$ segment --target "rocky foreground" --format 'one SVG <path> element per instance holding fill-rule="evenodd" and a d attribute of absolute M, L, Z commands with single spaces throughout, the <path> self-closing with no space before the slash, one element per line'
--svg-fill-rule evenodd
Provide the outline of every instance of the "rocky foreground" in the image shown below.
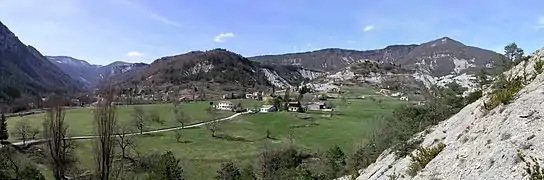
<path fill-rule="evenodd" d="M 410 157 L 397 158 L 394 154 L 387 151 L 383 152 L 376 162 L 361 171 L 357 180 L 391 179 L 393 177 L 400 179 L 489 179 L 497 180 L 508 179 L 528 179 L 527 174 L 524 169 L 525 165 L 516 154 L 518 149 L 525 155 L 535 157 L 541 164 L 544 156 L 544 75 L 535 73 L 534 65 L 536 61 L 544 61 L 544 48 L 535 52 L 530 60 L 519 64 L 505 73 L 509 76 L 522 76 L 526 73 L 526 78 L 531 81 L 521 90 L 517 94 L 513 101 L 507 105 L 501 105 L 489 111 L 482 110 L 483 103 L 488 97 L 484 97 L 464 108 L 457 114 L 424 132 L 415 135 L 424 139 L 422 146 L 435 146 L 441 142 L 447 146 L 414 177 L 409 176 L 407 172 L 410 162 Z"/>

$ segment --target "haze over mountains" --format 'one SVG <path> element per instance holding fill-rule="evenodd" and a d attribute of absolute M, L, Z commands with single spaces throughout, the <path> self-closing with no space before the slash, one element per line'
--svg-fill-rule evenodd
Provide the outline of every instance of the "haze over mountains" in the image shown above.
<path fill-rule="evenodd" d="M 361 51 L 331 48 L 307 52 L 273 55 L 256 56 L 247 58 L 224 49 L 217 49 L 206 51 L 195 51 L 173 56 L 159 58 L 150 64 L 140 63 L 114 62 L 107 65 L 92 65 L 85 61 L 66 56 L 43 56 L 36 50 L 30 46 L 23 45 L 8 28 L 1 24 L 0 34 L 2 63 L 6 63 L 5 67 L 16 67 L 3 72 L 13 78 L 20 79 L 27 83 L 12 85 L 18 89 L 36 89 L 28 92 L 49 91 L 55 89 L 90 89 L 95 88 L 103 78 L 109 78 L 116 83 L 157 87 L 175 86 L 186 89 L 189 84 L 197 84 L 211 90 L 238 90 L 248 88 L 268 87 L 272 86 L 281 87 L 295 86 L 303 82 L 308 83 L 317 78 L 320 83 L 329 83 L 336 80 L 366 81 L 370 78 L 379 81 L 387 80 L 392 76 L 382 76 L 386 74 L 403 74 L 409 79 L 414 79 L 426 85 L 438 84 L 442 85 L 448 82 L 458 81 L 465 86 L 470 86 L 471 76 L 480 69 L 490 67 L 494 61 L 504 58 L 503 56 L 492 51 L 466 45 L 447 36 L 417 45 L 391 45 L 381 49 Z M 369 62 L 379 64 L 390 64 L 389 68 L 401 68 L 409 71 L 392 71 L 388 70 L 378 71 L 362 75 L 366 78 L 361 79 L 361 68 L 360 64 Z M 41 64 L 39 69 L 34 66 Z M 8 83 L 8 87 L 13 86 Z"/>
<path fill-rule="evenodd" d="M 87 62 L 83 60 L 77 59 L 67 56 L 46 56 L 46 58 L 56 65 L 73 79 L 79 82 L 86 88 L 94 88 L 100 81 L 102 79 L 106 77 L 110 77 L 116 75 L 124 74 L 130 71 L 142 69 L 148 66 L 147 64 L 143 63 L 131 63 L 119 61 L 113 62 L 107 65 L 94 65 Z"/>

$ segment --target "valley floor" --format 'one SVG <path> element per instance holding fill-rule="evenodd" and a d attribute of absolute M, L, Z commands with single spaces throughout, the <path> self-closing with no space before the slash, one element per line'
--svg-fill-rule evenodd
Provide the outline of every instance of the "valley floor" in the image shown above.
<path fill-rule="evenodd" d="M 304 113 L 284 112 L 249 114 L 238 116 L 232 120 L 222 122 L 217 137 L 212 137 L 210 132 L 203 126 L 182 130 L 182 143 L 178 143 L 175 138 L 175 132 L 171 131 L 138 136 L 136 141 L 136 152 L 141 153 L 147 153 L 171 151 L 182 160 L 184 171 L 190 179 L 212 179 L 223 162 L 233 161 L 240 167 L 249 164 L 255 165 L 258 161 L 261 152 L 267 148 L 280 148 L 292 145 L 309 152 L 322 152 L 335 145 L 339 146 L 348 154 L 364 141 L 366 132 L 372 128 L 376 122 L 376 117 L 387 114 L 394 108 L 407 102 L 399 101 L 395 98 L 377 96 L 379 103 L 374 99 L 349 99 L 344 104 L 339 100 L 328 100 L 337 105 L 337 111 L 329 118 L 329 112 L 311 111 Z M 93 134 L 93 115 L 91 109 L 87 108 L 68 110 L 66 119 L 70 126 L 70 131 L 73 136 Z M 154 129 L 178 126 L 172 118 L 172 104 L 156 104 L 141 106 L 147 110 L 160 112 L 161 119 L 166 120 L 163 125 L 152 125 L 149 129 Z M 93 140 L 77 141 L 76 155 L 82 167 L 90 170 L 93 166 L 92 152 L 93 146 Z M 192 122 L 211 120 L 204 109 L 209 106 L 209 102 L 192 103 L 182 104 L 182 110 L 192 117 Z M 118 123 L 126 123 L 130 121 L 133 107 L 121 105 L 118 109 Z M 43 114 L 24 117 L 32 121 L 34 125 L 40 124 L 43 118 Z M 244 107 L 250 107 L 257 102 L 250 100 L 243 100 Z M 12 128 L 19 117 L 8 120 L 8 127 Z M 221 110 L 220 117 L 225 117 L 235 113 Z M 271 133 L 271 138 L 266 138 L 267 130 Z M 51 174 L 44 167 L 45 175 Z"/>

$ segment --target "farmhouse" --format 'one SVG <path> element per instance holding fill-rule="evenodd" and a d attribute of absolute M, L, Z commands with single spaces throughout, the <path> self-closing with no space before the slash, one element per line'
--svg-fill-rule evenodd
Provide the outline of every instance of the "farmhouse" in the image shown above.
<path fill-rule="evenodd" d="M 300 107 L 300 103 L 298 102 L 289 102 L 288 105 L 288 111 L 295 112 L 299 111 L 301 106 Z"/>
<path fill-rule="evenodd" d="M 262 92 L 252 92 L 254 93 L 249 93 L 245 94 L 245 98 L 248 99 L 262 99 L 264 93 Z"/>
<path fill-rule="evenodd" d="M 234 104 L 232 102 L 228 101 L 222 101 L 218 103 L 215 107 L 216 109 L 223 110 L 229 110 L 229 111 L 233 109 L 234 108 Z"/>
<path fill-rule="evenodd" d="M 276 108 L 272 105 L 264 105 L 260 108 L 260 112 L 264 113 L 268 112 L 272 112 L 276 111 Z"/>
<path fill-rule="evenodd" d="M 311 102 L 307 103 L 307 109 L 310 110 L 318 110 L 325 109 L 325 103 L 323 102 Z"/>

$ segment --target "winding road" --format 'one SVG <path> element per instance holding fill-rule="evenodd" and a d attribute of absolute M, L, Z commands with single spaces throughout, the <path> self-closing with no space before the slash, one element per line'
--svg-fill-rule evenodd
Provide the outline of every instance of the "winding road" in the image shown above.
<path fill-rule="evenodd" d="M 206 121 L 193 124 L 182 127 L 180 127 L 182 126 L 169 128 L 147 131 L 140 133 L 138 132 L 134 133 L 124 134 L 127 136 L 131 136 L 149 134 L 164 132 L 172 131 L 182 129 L 197 127 L 201 126 L 215 122 L 230 120 L 240 115 L 247 114 L 250 112 L 243 112 L 241 113 L 237 113 L 228 117 L 210 121 Z M 32 140 L 28 140 L 24 142 L 22 141 L 18 142 L 14 142 L 11 144 L 17 146 L 26 145 L 40 143 L 48 141 L 48 139 L 36 139 Z M 79 136 L 69 137 L 68 139 L 72 140 L 76 140 L 91 139 L 96 138 L 99 136 L 91 135 L 89 136 Z"/>

